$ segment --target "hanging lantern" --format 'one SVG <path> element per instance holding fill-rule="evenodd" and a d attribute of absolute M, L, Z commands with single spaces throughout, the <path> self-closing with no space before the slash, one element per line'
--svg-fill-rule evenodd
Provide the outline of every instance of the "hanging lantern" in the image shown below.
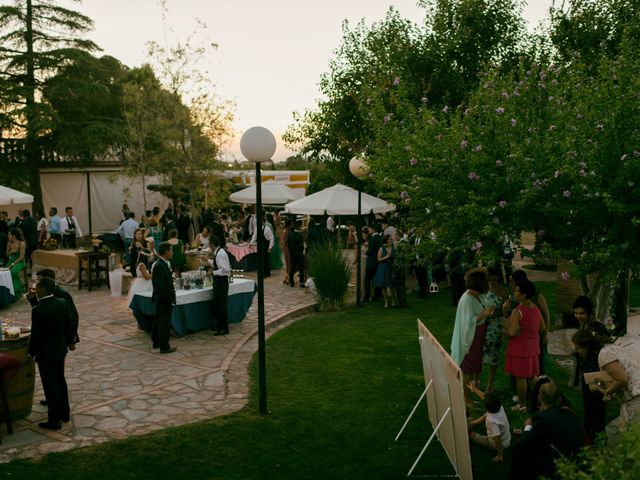
<path fill-rule="evenodd" d="M 433 280 L 430 285 L 429 290 L 430 293 L 437 293 L 439 292 L 439 288 L 435 280 Z"/>

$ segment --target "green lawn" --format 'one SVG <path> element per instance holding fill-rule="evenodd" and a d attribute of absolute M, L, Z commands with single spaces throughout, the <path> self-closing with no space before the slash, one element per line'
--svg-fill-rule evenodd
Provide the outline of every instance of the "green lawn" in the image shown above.
<path fill-rule="evenodd" d="M 242 411 L 225 417 L 129 439 L 47 456 L 38 461 L 16 461 L 0 467 L 0 476 L 15 479 L 143 478 L 164 479 L 403 479 L 430 432 L 425 407 L 421 408 L 400 442 L 394 442 L 394 438 L 424 387 L 417 337 L 416 319 L 420 317 L 448 350 L 455 311 L 450 305 L 450 292 L 446 290 L 425 300 L 409 296 L 410 308 L 385 310 L 379 304 L 332 314 L 317 314 L 299 321 L 269 339 L 267 350 L 269 416 L 256 415 L 257 367 L 252 363 L 253 379 L 250 405 Z M 492 453 L 472 445 L 475 479 L 505 478 L 506 466 L 492 464 Z M 436 442 L 423 459 L 415 474 L 452 474 L 448 459 Z M 511 405 L 508 378 L 499 373 L 496 388 L 507 407 Z M 581 415 L 579 392 L 571 391 L 568 396 Z M 566 385 L 566 373 L 556 369 L 553 373 L 560 385 Z M 553 284 L 540 284 L 548 300 L 553 298 Z M 524 417 L 508 413 L 514 425 L 520 426 Z"/>

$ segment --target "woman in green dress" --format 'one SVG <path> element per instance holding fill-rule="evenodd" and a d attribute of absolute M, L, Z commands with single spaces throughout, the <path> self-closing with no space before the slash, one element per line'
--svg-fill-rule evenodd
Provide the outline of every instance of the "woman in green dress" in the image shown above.
<path fill-rule="evenodd" d="M 22 231 L 18 228 L 12 228 L 8 234 L 7 255 L 8 258 L 6 267 L 10 269 L 11 273 L 14 290 L 14 295 L 17 297 L 23 293 L 23 285 L 20 277 L 22 271 L 26 268 L 25 257 L 26 246 Z"/>
<path fill-rule="evenodd" d="M 278 237 L 278 233 L 274 225 L 274 220 L 273 215 L 267 213 L 265 217 L 266 221 L 266 225 L 270 228 L 273 233 L 274 239 L 274 245 L 269 255 L 269 261 L 271 270 L 277 270 L 281 269 L 283 265 L 282 256 L 282 251 L 279 242 Z"/>

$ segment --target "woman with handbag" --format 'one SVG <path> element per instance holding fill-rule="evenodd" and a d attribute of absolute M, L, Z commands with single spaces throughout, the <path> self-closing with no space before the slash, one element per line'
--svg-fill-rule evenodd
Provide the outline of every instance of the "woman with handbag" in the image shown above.
<path fill-rule="evenodd" d="M 542 318 L 540 310 L 532 301 L 536 294 L 535 285 L 528 280 L 517 282 L 515 289 L 515 298 L 518 303 L 507 322 L 505 334 L 509 337 L 506 353 L 505 370 L 516 378 L 516 387 L 518 394 L 518 404 L 513 406 L 510 410 L 522 413 L 526 413 L 527 390 L 531 390 L 536 379 L 539 374 L 539 359 L 540 349 L 539 334 Z"/>
<path fill-rule="evenodd" d="M 625 430 L 627 426 L 640 421 L 640 342 L 637 338 L 629 337 L 621 337 L 614 342 L 608 335 L 603 335 L 593 330 L 579 329 L 572 338 L 573 343 L 578 354 L 586 356 L 597 355 L 599 368 L 609 376 L 611 380 L 603 383 L 596 383 L 596 388 L 603 396 L 604 401 L 616 400 L 620 402 L 620 415 L 606 426 L 606 431 L 608 447 L 612 448 L 616 446 L 620 439 L 621 432 Z"/>

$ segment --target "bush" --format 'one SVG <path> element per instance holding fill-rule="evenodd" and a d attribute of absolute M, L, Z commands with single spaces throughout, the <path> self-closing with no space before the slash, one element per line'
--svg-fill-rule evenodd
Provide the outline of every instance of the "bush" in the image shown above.
<path fill-rule="evenodd" d="M 625 432 L 621 435 L 620 442 L 615 449 L 607 448 L 604 443 L 604 437 L 600 437 L 594 448 L 584 450 L 578 458 L 573 461 L 566 459 L 559 459 L 557 463 L 557 478 L 564 480 L 607 480 L 611 479 L 622 480 L 627 480 L 637 479 L 640 471 L 640 425 L 634 423 L 628 426 Z"/>
<path fill-rule="evenodd" d="M 351 266 L 349 260 L 343 256 L 341 250 L 330 242 L 320 247 L 315 249 L 310 253 L 309 264 L 309 274 L 313 279 L 320 306 L 320 311 L 329 311 L 340 310 L 344 305 L 347 294 L 349 280 L 351 277 Z"/>

